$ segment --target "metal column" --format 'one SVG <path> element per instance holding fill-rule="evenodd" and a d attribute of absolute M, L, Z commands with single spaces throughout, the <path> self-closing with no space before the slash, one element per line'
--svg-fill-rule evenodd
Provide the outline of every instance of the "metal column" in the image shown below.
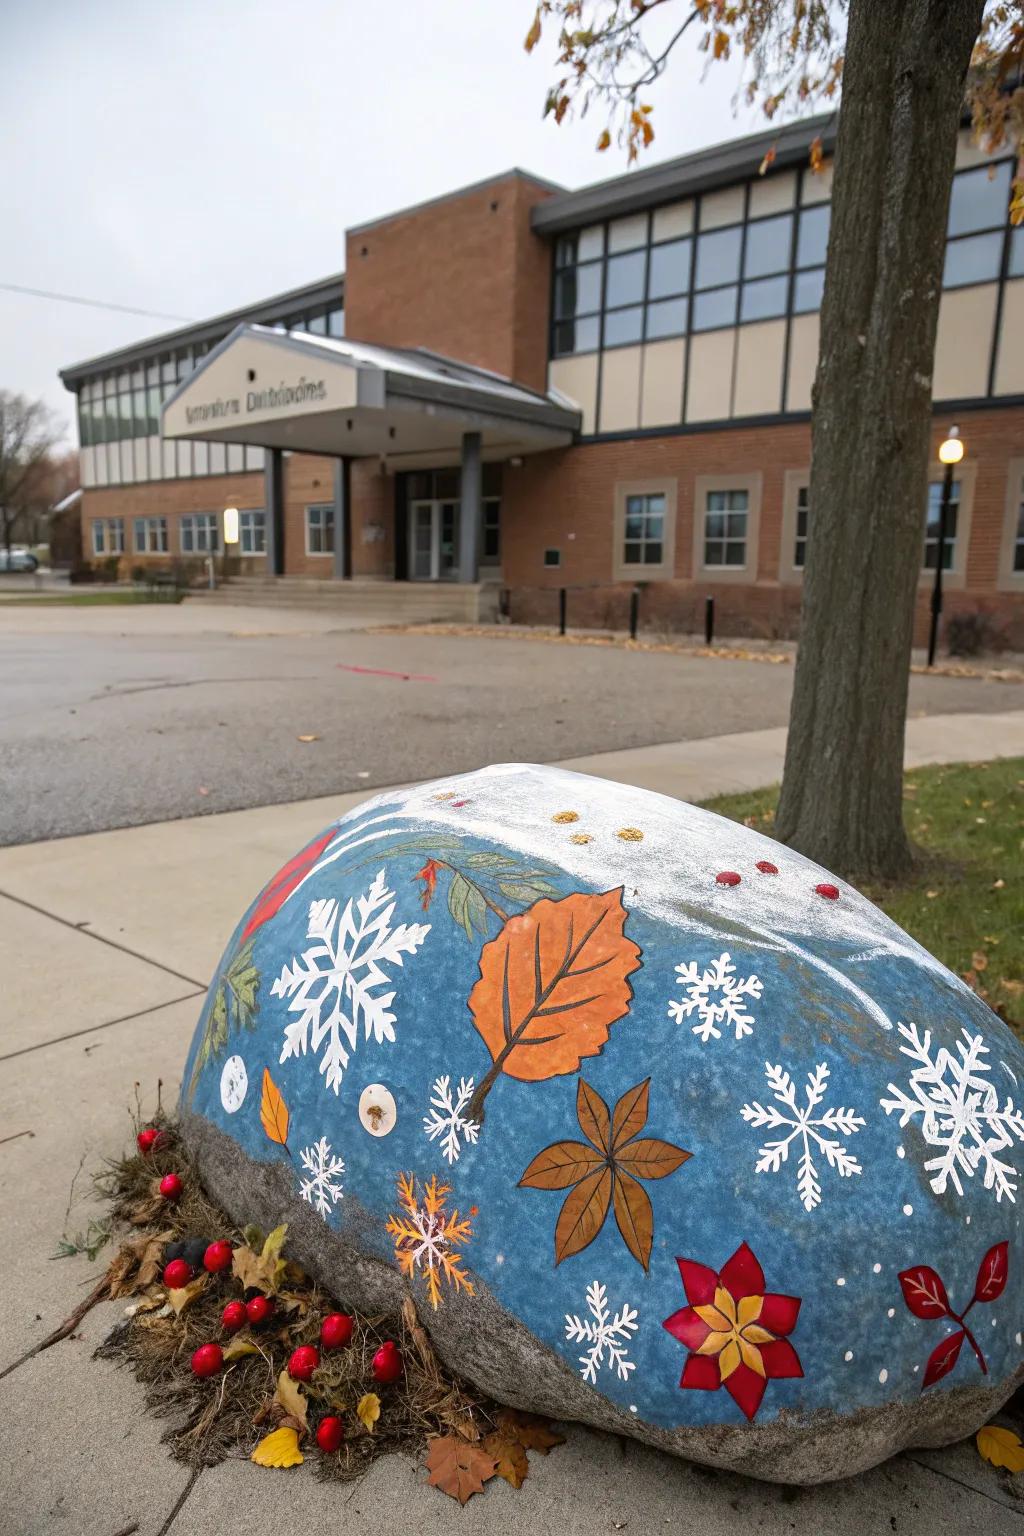
<path fill-rule="evenodd" d="M 467 432 L 462 437 L 461 489 L 459 559 L 459 580 L 463 583 L 477 583 L 479 576 L 479 564 L 482 536 L 482 485 L 481 436 L 479 432 Z"/>

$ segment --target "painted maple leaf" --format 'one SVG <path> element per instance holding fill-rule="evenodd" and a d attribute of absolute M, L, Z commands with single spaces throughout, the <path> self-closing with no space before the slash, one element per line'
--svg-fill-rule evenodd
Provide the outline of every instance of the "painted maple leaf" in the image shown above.
<path fill-rule="evenodd" d="M 535 1157 L 519 1180 L 519 1186 L 547 1190 L 569 1189 L 555 1228 L 555 1265 L 588 1247 L 601 1230 L 609 1210 L 613 1206 L 617 1227 L 630 1253 L 647 1270 L 653 1243 L 653 1206 L 640 1181 L 667 1177 L 693 1154 L 665 1141 L 640 1135 L 648 1119 L 650 1077 L 623 1093 L 611 1115 L 603 1098 L 580 1077 L 577 1088 L 577 1118 L 587 1141 L 559 1141 L 547 1147 Z"/>

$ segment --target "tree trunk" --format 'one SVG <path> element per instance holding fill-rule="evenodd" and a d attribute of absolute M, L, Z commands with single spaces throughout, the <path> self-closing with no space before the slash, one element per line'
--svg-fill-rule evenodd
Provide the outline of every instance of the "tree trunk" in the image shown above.
<path fill-rule="evenodd" d="M 913 861 L 902 817 L 903 749 L 915 602 L 922 557 L 931 416 L 931 386 L 949 196 L 968 63 L 981 20 L 984 0 L 851 0 L 836 153 L 819 359 L 813 402 L 809 532 L 799 647 L 777 830 L 778 837 L 827 867 L 850 877 L 900 877 Z"/>

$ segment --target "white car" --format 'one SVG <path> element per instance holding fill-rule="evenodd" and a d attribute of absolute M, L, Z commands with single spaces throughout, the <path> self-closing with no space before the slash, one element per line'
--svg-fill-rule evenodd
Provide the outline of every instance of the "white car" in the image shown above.
<path fill-rule="evenodd" d="M 37 570 L 40 561 L 29 550 L 13 548 L 9 550 L 0 547 L 0 573 L 9 573 L 16 572 L 31 573 Z"/>

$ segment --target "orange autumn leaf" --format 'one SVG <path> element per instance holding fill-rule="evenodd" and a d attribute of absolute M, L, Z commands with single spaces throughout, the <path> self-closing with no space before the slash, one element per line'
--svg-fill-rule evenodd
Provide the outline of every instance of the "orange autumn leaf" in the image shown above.
<path fill-rule="evenodd" d="M 287 1148 L 287 1139 L 290 1117 L 285 1101 L 270 1075 L 269 1070 L 265 1068 L 263 1073 L 260 1116 L 263 1129 L 270 1140 Z"/>
<path fill-rule="evenodd" d="M 490 1050 L 494 1065 L 481 1085 L 485 1092 L 500 1071 L 522 1081 L 539 1081 L 576 1070 L 582 1059 L 599 1053 L 608 1039 L 609 1027 L 627 1013 L 633 994 L 628 978 L 640 965 L 640 948 L 623 933 L 627 915 L 620 887 L 601 894 L 574 893 L 558 901 L 543 897 L 525 912 L 512 917 L 481 953 L 479 978 L 470 995 L 469 1006 L 476 1027 Z"/>
<path fill-rule="evenodd" d="M 430 1437 L 427 1452 L 428 1484 L 435 1486 L 464 1505 L 473 1494 L 483 1492 L 485 1482 L 494 1476 L 497 1469 L 496 1458 L 456 1434 Z"/>

